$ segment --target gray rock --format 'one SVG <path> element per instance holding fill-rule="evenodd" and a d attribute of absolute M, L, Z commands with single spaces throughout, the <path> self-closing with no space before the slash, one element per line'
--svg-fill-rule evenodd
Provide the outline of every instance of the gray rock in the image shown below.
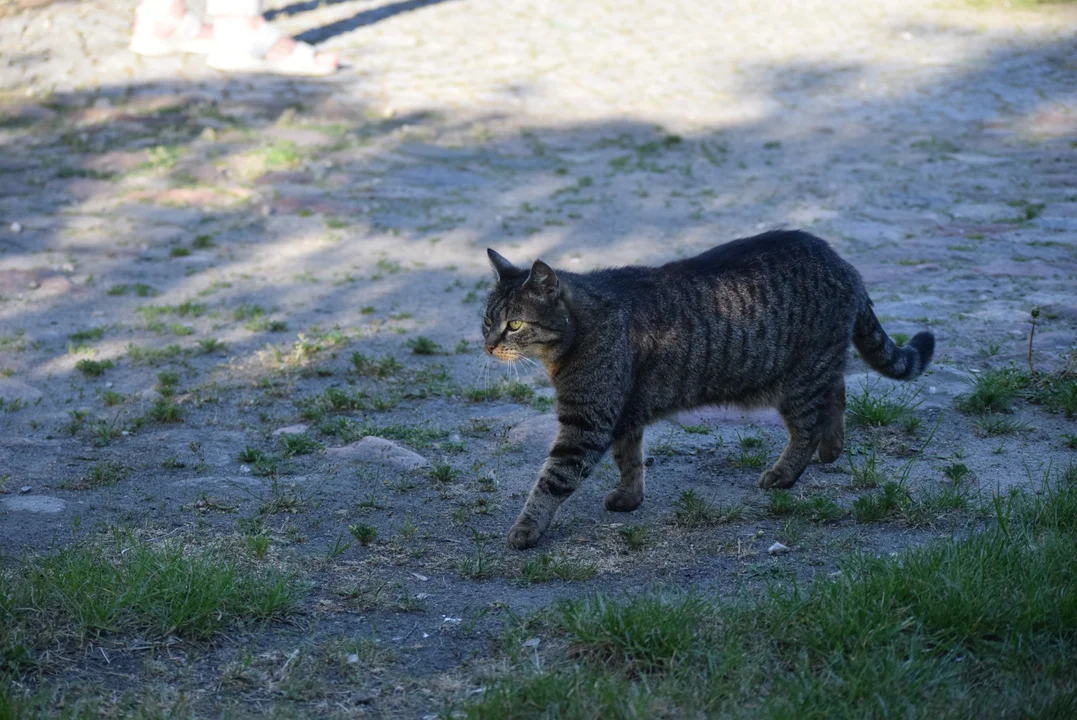
<path fill-rule="evenodd" d="M 331 448 L 326 451 L 326 456 L 335 459 L 358 463 L 364 463 L 391 467 L 403 470 L 412 470 L 430 466 L 429 462 L 421 455 L 388 440 L 373 436 L 368 436 L 358 441 L 342 447 Z"/>
<path fill-rule="evenodd" d="M 546 452 L 552 444 L 559 428 L 559 424 L 556 414 L 548 413 L 527 419 L 510 429 L 508 436 L 509 442 L 521 444 L 528 449 L 536 449 Z"/>
<path fill-rule="evenodd" d="M 22 512 L 51 514 L 58 513 L 64 510 L 67 502 L 59 498 L 41 495 L 27 495 L 4 498 L 0 502 L 7 510 L 15 512 Z"/>
<path fill-rule="evenodd" d="M 296 424 L 289 426 L 283 427 L 273 431 L 272 434 L 274 437 L 278 437 L 282 435 L 300 435 L 304 433 L 310 428 L 305 424 Z"/>
<path fill-rule="evenodd" d="M 42 397 L 42 393 L 34 387 L 15 379 L 9 378 L 0 378 L 0 399 L 5 405 L 17 400 L 26 404 L 31 404 L 38 401 Z"/>

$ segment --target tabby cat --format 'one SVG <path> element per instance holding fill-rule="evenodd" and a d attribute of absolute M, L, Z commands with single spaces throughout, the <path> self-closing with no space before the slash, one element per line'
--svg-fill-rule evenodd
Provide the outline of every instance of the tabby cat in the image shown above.
<path fill-rule="evenodd" d="M 802 231 L 776 231 L 723 244 L 695 257 L 656 267 L 623 267 L 578 274 L 554 270 L 539 259 L 528 269 L 518 268 L 493 250 L 487 250 L 498 280 L 487 300 L 483 320 L 486 352 L 505 362 L 527 357 L 541 361 L 555 390 L 559 431 L 536 483 L 509 534 L 509 543 L 518 550 L 536 545 L 557 510 L 611 447 L 621 483 L 604 498 L 609 511 L 629 512 L 641 505 L 644 493 L 643 433 L 646 426 L 677 411 L 711 404 L 777 408 L 785 423 L 790 439 L 779 459 L 758 481 L 761 488 L 792 487 L 817 451 L 822 463 L 837 460 L 843 448 L 845 397 L 844 372 L 850 340 L 869 365 L 887 377 L 911 381 L 929 365 L 935 347 L 933 334 L 921 331 L 902 349 L 882 329 L 858 272 L 821 239 Z"/>

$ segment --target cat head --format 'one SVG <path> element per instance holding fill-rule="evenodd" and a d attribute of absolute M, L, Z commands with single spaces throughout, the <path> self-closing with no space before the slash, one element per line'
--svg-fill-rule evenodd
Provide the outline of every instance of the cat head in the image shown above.
<path fill-rule="evenodd" d="M 572 320 L 567 307 L 568 294 L 554 270 L 540 260 L 536 260 L 530 270 L 518 268 L 492 249 L 487 250 L 498 282 L 488 295 L 482 319 L 484 343 L 487 353 L 500 360 L 510 362 L 526 357 L 538 359 L 548 364 L 554 360 L 571 341 L 573 333 Z"/>

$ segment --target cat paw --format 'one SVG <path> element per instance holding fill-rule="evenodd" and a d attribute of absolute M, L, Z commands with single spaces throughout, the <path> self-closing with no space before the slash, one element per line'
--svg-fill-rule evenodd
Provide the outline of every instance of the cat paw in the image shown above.
<path fill-rule="evenodd" d="M 842 441 L 832 442 L 828 442 L 824 439 L 820 444 L 817 451 L 817 456 L 820 463 L 831 463 L 838 459 L 842 453 L 843 447 Z"/>
<path fill-rule="evenodd" d="M 788 474 L 773 468 L 764 472 L 761 476 L 758 484 L 760 488 L 767 489 L 775 488 L 776 489 L 783 489 L 791 487 L 795 484 L 797 477 Z"/>
<path fill-rule="evenodd" d="M 517 550 L 522 550 L 533 547 L 537 544 L 542 532 L 538 526 L 533 520 L 527 519 L 523 519 L 516 522 L 510 530 L 508 537 L 509 546 Z"/>
<path fill-rule="evenodd" d="M 607 494 L 604 500 L 605 507 L 608 511 L 615 512 L 631 512 L 638 508 L 641 504 L 643 499 L 642 494 L 636 494 L 630 493 L 618 488 Z"/>

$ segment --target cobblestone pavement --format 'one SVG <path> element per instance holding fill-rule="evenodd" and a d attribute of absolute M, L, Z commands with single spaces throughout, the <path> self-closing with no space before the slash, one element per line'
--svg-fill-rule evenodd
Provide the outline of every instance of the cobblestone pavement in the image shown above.
<path fill-rule="evenodd" d="M 542 378 L 522 375 L 539 400 L 484 402 L 478 304 L 489 277 L 484 248 L 491 246 L 521 264 L 537 257 L 576 271 L 615 263 L 664 262 L 764 228 L 801 227 L 824 237 L 862 270 L 887 330 L 910 335 L 926 326 L 937 332 L 940 357 L 922 387 L 923 441 L 942 410 L 931 459 L 915 466 L 913 480 L 928 483 L 956 455 L 986 489 L 1017 483 L 1073 456 L 1058 440 L 1074 421 L 1022 405 L 1018 433 L 990 438 L 952 408 L 973 370 L 1028 362 L 1029 311 L 1041 307 L 1032 360 L 1045 371 L 1064 365 L 1077 330 L 1077 13 L 1066 5 L 1031 11 L 920 0 L 530 1 L 443 0 L 271 2 L 270 17 L 285 30 L 340 53 L 347 67 L 323 81 L 225 75 L 205 68 L 200 57 L 136 58 L 125 50 L 135 2 L 58 2 L 0 19 L 0 370 L 0 547 L 46 544 L 82 516 L 184 525 L 179 511 L 210 490 L 249 513 L 244 494 L 260 487 L 236 457 L 247 444 L 275 447 L 274 429 L 326 419 L 309 411 L 313 398 L 338 385 L 366 395 L 339 408 L 436 462 L 497 467 L 503 483 L 496 510 L 474 514 L 466 526 L 503 535 L 539 463 L 550 426 Z M 374 518 L 384 538 L 407 512 L 426 519 L 433 535 L 468 542 L 465 525 L 444 518 L 469 492 L 463 488 L 419 501 L 401 493 L 395 516 Z M 693 486 L 702 446 L 657 462 L 643 521 L 663 516 L 679 491 Z M 347 452 L 301 457 L 288 482 L 325 478 L 327 498 L 357 497 Z M 601 549 L 601 480 L 572 500 L 551 542 L 593 532 Z M 753 471 L 724 468 L 730 482 L 698 484 L 724 502 L 754 501 Z M 120 458 L 131 474 L 115 487 L 86 489 L 78 480 L 90 464 Z M 890 469 L 901 467 L 910 441 L 874 437 Z M 355 353 L 402 363 L 377 385 Z M 733 443 L 743 430 L 740 415 L 702 415 Z M 804 485 L 847 499 L 834 477 L 812 468 Z M 693 448 L 697 438 L 664 423 L 651 437 Z M 411 570 L 452 574 L 452 559 L 432 554 Z M 328 515 L 304 531 L 314 540 L 337 535 Z M 345 443 L 322 424 L 310 434 L 327 447 Z M 442 433 L 419 437 L 398 428 L 428 422 Z M 753 421 L 778 442 L 782 432 L 767 415 Z M 495 457 L 506 441 L 521 452 Z M 167 423 L 173 403 L 184 422 Z"/>

